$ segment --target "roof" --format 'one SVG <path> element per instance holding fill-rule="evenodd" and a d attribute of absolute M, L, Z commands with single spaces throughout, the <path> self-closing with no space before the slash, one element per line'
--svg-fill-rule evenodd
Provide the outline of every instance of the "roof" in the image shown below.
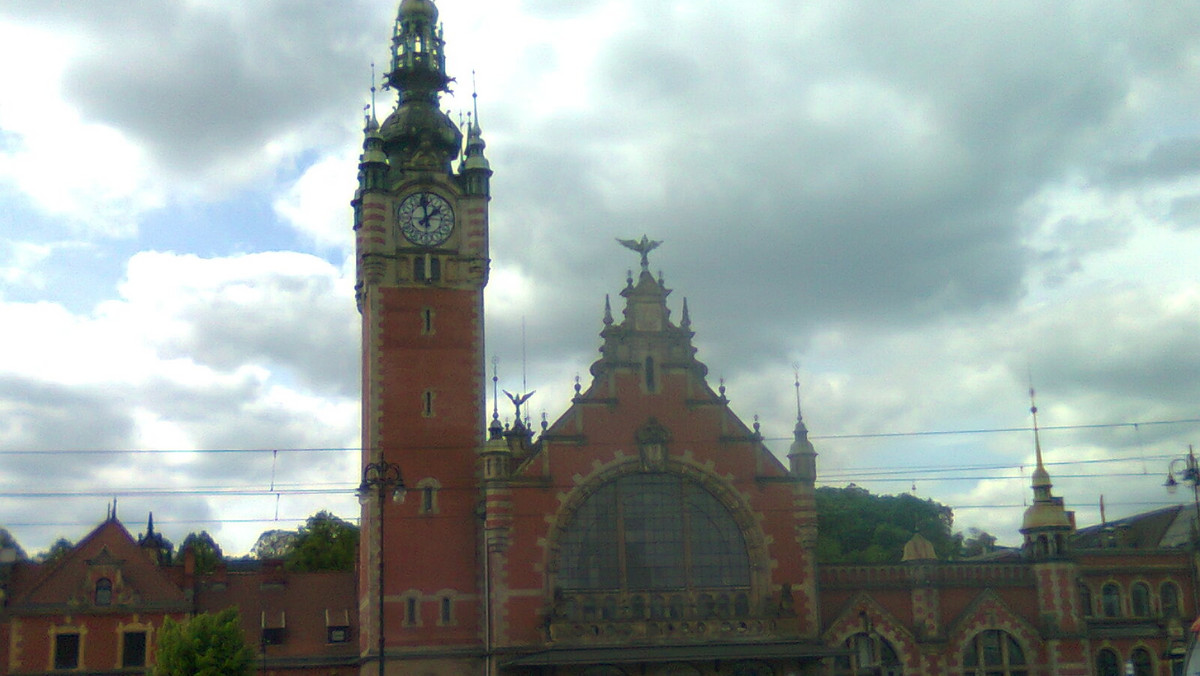
<path fill-rule="evenodd" d="M 112 586 L 112 605 L 144 609 L 187 610 L 187 598 L 182 588 L 141 548 L 118 520 L 110 517 L 79 542 L 57 562 L 29 567 L 28 574 L 13 580 L 10 608 L 15 612 L 55 606 L 76 606 L 93 603 L 97 580 L 108 579 Z"/>
<path fill-rule="evenodd" d="M 1079 549 L 1122 548 L 1155 549 L 1173 549 L 1188 546 L 1196 514 L 1190 506 L 1176 505 L 1170 507 L 1143 513 L 1078 530 L 1073 540 L 1073 547 Z"/>

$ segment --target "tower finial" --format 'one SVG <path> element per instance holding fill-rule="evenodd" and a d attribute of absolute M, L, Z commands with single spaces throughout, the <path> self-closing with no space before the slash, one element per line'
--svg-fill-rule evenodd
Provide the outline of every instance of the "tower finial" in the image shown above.
<path fill-rule="evenodd" d="M 478 104 L 478 97 L 476 81 L 476 73 L 474 69 L 472 71 L 472 97 L 474 126 L 478 127 L 479 123 Z"/>
<path fill-rule="evenodd" d="M 1037 415 L 1038 410 L 1036 404 L 1035 391 L 1031 383 L 1029 392 L 1031 403 L 1030 411 L 1032 415 L 1033 425 L 1033 430 L 1035 441 L 1036 463 L 1036 469 L 1042 472 L 1046 472 L 1043 462 L 1042 450 L 1040 444 L 1040 436 Z"/>
<path fill-rule="evenodd" d="M 498 356 L 493 356 L 492 360 L 493 374 L 493 420 L 498 420 L 498 364 L 499 360 Z"/>
<path fill-rule="evenodd" d="M 796 402 L 797 422 L 796 426 L 797 432 L 801 431 L 808 432 L 803 421 L 801 406 L 800 385 L 799 374 L 800 376 L 800 366 L 798 362 L 793 362 L 794 382 L 795 396 Z"/>

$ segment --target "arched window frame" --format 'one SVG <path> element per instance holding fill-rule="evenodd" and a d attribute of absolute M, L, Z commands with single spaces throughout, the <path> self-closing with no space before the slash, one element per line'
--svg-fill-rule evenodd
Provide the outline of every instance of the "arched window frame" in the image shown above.
<path fill-rule="evenodd" d="M 1085 582 L 1081 580 L 1078 583 L 1078 588 L 1080 600 L 1081 614 L 1084 618 L 1094 616 L 1095 611 L 1093 598 L 1090 586 Z"/>
<path fill-rule="evenodd" d="M 568 519 L 560 541 L 558 586 L 568 591 L 590 592 L 597 591 L 653 592 L 677 589 L 734 591 L 751 587 L 752 566 L 744 532 L 727 506 L 697 481 L 668 472 L 641 472 L 615 478 L 598 486 Z M 722 547 L 717 552 L 695 548 L 697 544 Z"/>
<path fill-rule="evenodd" d="M 108 606 L 112 604 L 113 588 L 111 579 L 106 577 L 96 580 L 94 594 L 94 605 L 99 606 Z"/>
<path fill-rule="evenodd" d="M 415 487 L 420 501 L 418 507 L 418 513 L 424 515 L 433 515 L 440 513 L 439 498 L 439 494 L 441 489 L 441 485 L 439 481 L 432 477 L 426 477 L 417 482 Z"/>
<path fill-rule="evenodd" d="M 630 608 L 641 608 L 639 616 L 649 620 L 680 620 L 694 616 L 700 620 L 700 595 L 719 590 L 679 588 L 639 592 L 621 591 L 616 583 L 591 591 L 563 585 L 567 534 L 584 506 L 609 482 L 620 480 L 629 475 L 646 474 L 672 475 L 699 485 L 727 510 L 744 540 L 750 563 L 750 583 L 748 588 L 731 587 L 723 590 L 732 595 L 733 608 L 746 609 L 748 617 L 773 609 L 769 574 L 770 568 L 764 536 L 754 514 L 743 501 L 741 495 L 724 481 L 693 465 L 667 456 L 660 470 L 645 470 L 637 458 L 603 470 L 583 482 L 565 499 L 548 544 L 550 587 L 554 596 L 550 601 L 552 621 L 571 621 L 601 614 L 605 594 L 616 593 L 628 598 Z"/>
<path fill-rule="evenodd" d="M 1132 617 L 1150 617 L 1152 613 L 1149 585 L 1143 581 L 1137 581 L 1132 584 L 1130 590 L 1130 612 Z"/>
<path fill-rule="evenodd" d="M 1160 604 L 1160 612 L 1163 617 L 1182 617 L 1182 613 L 1183 609 L 1180 602 L 1181 597 L 1179 587 L 1172 580 L 1168 580 L 1161 583 L 1159 588 Z"/>
<path fill-rule="evenodd" d="M 1118 618 L 1122 616 L 1121 588 L 1116 582 L 1110 581 L 1104 584 L 1102 588 L 1101 597 L 1102 614 L 1106 618 Z"/>
<path fill-rule="evenodd" d="M 972 636 L 963 649 L 963 676 L 1030 676 L 1029 660 L 1025 656 L 1026 650 L 1014 636 L 1005 631 L 997 629 L 986 629 Z"/>
<path fill-rule="evenodd" d="M 421 626 L 421 597 L 419 592 L 415 590 L 410 590 L 401 595 L 404 610 L 403 621 L 403 625 L 410 627 Z"/>
<path fill-rule="evenodd" d="M 1131 651 L 1129 660 L 1133 667 L 1133 676 L 1153 676 L 1156 674 L 1154 657 L 1152 652 L 1144 646 L 1140 646 L 1135 648 Z"/>
<path fill-rule="evenodd" d="M 438 617 L 437 622 L 438 626 L 453 626 L 456 622 L 454 608 L 456 597 L 454 590 L 443 590 L 437 593 L 437 601 Z"/>
<path fill-rule="evenodd" d="M 1096 676 L 1123 676 L 1123 671 L 1119 657 L 1116 652 L 1109 648 L 1103 648 L 1097 652 L 1095 660 L 1095 670 Z"/>

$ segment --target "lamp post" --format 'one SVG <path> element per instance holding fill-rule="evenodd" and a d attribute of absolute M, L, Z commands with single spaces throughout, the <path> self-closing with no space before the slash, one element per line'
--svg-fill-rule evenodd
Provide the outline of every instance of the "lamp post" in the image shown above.
<path fill-rule="evenodd" d="M 399 464 L 382 461 L 370 463 L 363 467 L 362 480 L 357 490 L 357 494 L 361 504 L 366 505 L 374 492 L 378 501 L 378 524 L 379 542 L 378 565 L 378 675 L 385 676 L 385 633 L 384 602 L 385 598 L 384 575 L 384 508 L 386 496 L 390 493 L 394 501 L 402 503 L 405 493 L 405 486 Z"/>
<path fill-rule="evenodd" d="M 1178 458 L 1171 461 L 1168 468 L 1168 476 L 1164 485 L 1170 493 L 1174 494 L 1180 482 L 1176 480 L 1174 473 L 1178 472 L 1181 480 L 1191 485 L 1196 513 L 1196 520 L 1193 524 L 1192 532 L 1194 545 L 1200 547 L 1200 506 L 1200 466 L 1194 453 L 1192 445 L 1189 445 L 1188 455 Z"/>

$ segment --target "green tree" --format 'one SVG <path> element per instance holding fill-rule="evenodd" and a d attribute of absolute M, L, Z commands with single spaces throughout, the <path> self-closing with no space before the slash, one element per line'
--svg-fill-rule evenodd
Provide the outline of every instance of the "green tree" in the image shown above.
<path fill-rule="evenodd" d="M 972 527 L 968 529 L 967 533 L 962 545 L 961 556 L 967 558 L 989 553 L 995 549 L 997 538 L 986 532 L 980 529 Z"/>
<path fill-rule="evenodd" d="M 358 527 L 326 511 L 322 510 L 307 519 L 305 525 L 301 527 L 290 549 L 285 556 L 285 565 L 289 570 L 305 572 L 320 571 L 338 571 L 353 570 L 355 563 L 359 538 L 359 531 Z"/>
<path fill-rule="evenodd" d="M 216 570 L 218 564 L 223 558 L 221 549 L 205 530 L 198 533 L 190 533 L 183 542 L 180 548 L 180 553 L 191 549 L 195 557 L 196 573 L 210 573 Z"/>
<path fill-rule="evenodd" d="M 929 540 L 941 559 L 958 558 L 962 536 L 952 535 L 953 515 L 951 508 L 928 499 L 923 500 L 911 495 L 874 495 L 865 489 L 852 484 L 845 488 L 821 487 L 816 492 L 819 528 L 816 552 L 818 561 L 824 563 L 857 563 L 874 564 L 895 563 L 900 561 L 905 543 L 918 531 Z"/>
<path fill-rule="evenodd" d="M 245 643 L 238 608 L 230 607 L 215 614 L 201 613 L 182 623 L 178 623 L 167 617 L 158 633 L 156 676 L 249 676 L 252 672 L 254 653 Z"/>
<path fill-rule="evenodd" d="M 299 534 L 293 530 L 273 529 L 261 534 L 251 550 L 251 557 L 257 559 L 284 559 L 290 553 Z"/>
<path fill-rule="evenodd" d="M 63 558 L 74 548 L 74 544 L 66 538 L 58 538 L 47 551 L 39 553 L 36 558 L 39 562 L 51 564 L 57 562 Z"/>

